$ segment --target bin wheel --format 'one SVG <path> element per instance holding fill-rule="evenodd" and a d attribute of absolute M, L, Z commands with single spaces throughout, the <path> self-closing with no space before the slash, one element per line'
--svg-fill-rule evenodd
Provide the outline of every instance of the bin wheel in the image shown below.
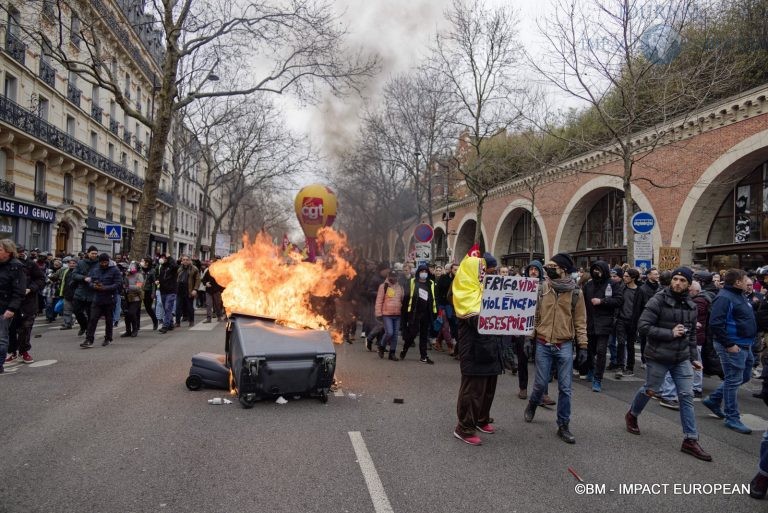
<path fill-rule="evenodd" d="M 327 392 L 323 391 L 323 393 L 322 391 L 319 398 L 321 402 L 322 403 L 327 403 L 328 401 L 328 396 Z"/>
<path fill-rule="evenodd" d="M 203 384 L 201 377 L 197 375 L 190 375 L 186 380 L 185 384 L 190 391 L 197 391 L 202 388 Z"/>
<path fill-rule="evenodd" d="M 253 401 L 249 400 L 244 396 L 240 395 L 242 396 L 239 396 L 239 401 L 241 405 L 244 409 L 249 409 L 253 407 L 257 401 L 253 400 Z"/>

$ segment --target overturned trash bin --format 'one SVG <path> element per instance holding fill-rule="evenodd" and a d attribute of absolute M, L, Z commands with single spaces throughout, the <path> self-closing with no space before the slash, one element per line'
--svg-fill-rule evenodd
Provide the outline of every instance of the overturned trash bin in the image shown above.
<path fill-rule="evenodd" d="M 333 382 L 336 363 L 336 352 L 329 333 L 321 330 L 299 329 L 280 324 L 273 319 L 236 313 L 231 315 L 227 326 L 225 347 L 226 361 L 231 377 L 230 387 L 235 391 L 243 408 L 252 408 L 257 401 L 284 396 L 318 397 L 323 403 L 327 402 L 329 390 Z"/>

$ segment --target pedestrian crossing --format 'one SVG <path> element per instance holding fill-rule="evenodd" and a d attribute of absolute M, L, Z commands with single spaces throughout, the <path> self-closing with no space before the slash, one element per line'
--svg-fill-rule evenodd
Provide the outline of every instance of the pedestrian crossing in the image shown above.
<path fill-rule="evenodd" d="M 192 331 L 211 331 L 215 329 L 218 324 L 225 324 L 225 321 L 220 322 L 214 319 L 209 323 L 198 322 L 188 330 Z M 42 331 L 48 332 L 53 331 L 59 331 L 62 325 L 57 323 L 48 325 L 42 324 L 34 326 L 33 330 L 38 333 Z M 142 317 L 142 321 L 140 324 L 140 332 L 153 332 L 153 324 L 151 319 Z M 93 337 L 97 340 L 104 337 L 106 332 L 105 321 L 101 319 Z M 119 337 L 121 333 L 125 332 L 125 321 L 121 318 L 118 326 L 113 328 L 113 340 Z M 79 330 L 79 326 L 76 322 L 74 326 L 71 330 L 67 330 L 65 333 L 76 335 Z"/>

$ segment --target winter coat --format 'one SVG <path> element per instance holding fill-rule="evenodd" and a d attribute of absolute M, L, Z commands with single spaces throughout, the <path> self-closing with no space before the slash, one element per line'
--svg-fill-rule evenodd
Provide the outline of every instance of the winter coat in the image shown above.
<path fill-rule="evenodd" d="M 603 273 L 599 282 L 592 278 L 584 287 L 584 299 L 587 317 L 587 332 L 596 335 L 609 335 L 613 333 L 614 323 L 617 311 L 623 305 L 623 292 L 620 285 L 611 282 L 609 265 L 604 261 L 598 260 L 590 267 L 590 271 L 597 268 Z M 594 298 L 600 299 L 600 303 L 596 305 L 591 304 Z M 611 296 L 606 295 L 609 285 L 611 289 Z"/>
<path fill-rule="evenodd" d="M 640 333 L 646 336 L 646 342 L 644 355 L 646 359 L 666 364 L 676 364 L 681 362 L 698 360 L 698 355 L 696 343 L 696 327 L 698 308 L 687 292 L 681 295 L 673 294 L 669 288 L 664 288 L 649 300 L 638 322 L 638 329 Z M 681 324 L 689 331 L 687 336 L 675 337 L 672 330 L 677 324 Z"/>
<path fill-rule="evenodd" d="M 140 272 L 144 274 L 145 279 L 143 289 L 145 293 L 151 294 L 154 292 L 155 282 L 157 278 L 157 273 L 154 267 L 150 266 L 149 268 L 145 270 L 142 268 L 140 268 Z"/>
<path fill-rule="evenodd" d="M 448 297 L 448 294 L 451 288 L 453 277 L 449 272 L 440 277 L 437 281 L 435 288 L 435 292 L 437 304 L 441 306 L 448 305 L 451 303 Z"/>
<path fill-rule="evenodd" d="M 93 291 L 93 303 L 103 305 L 114 304 L 116 292 L 122 287 L 122 275 L 117 266 L 113 264 L 103 269 L 100 265 L 96 265 L 90 270 L 88 277 L 92 279 L 88 285 Z M 100 285 L 97 289 L 97 284 Z"/>
<path fill-rule="evenodd" d="M 709 327 L 712 332 L 714 341 L 728 347 L 737 345 L 743 348 L 752 346 L 757 334 L 757 326 L 752 306 L 741 290 L 726 284 L 720 291 L 713 302 L 710 314 Z"/>
<path fill-rule="evenodd" d="M 25 296 L 26 284 L 26 276 L 22 270 L 23 264 L 20 260 L 13 258 L 9 258 L 9 260 L 0 264 L 0 316 L 7 310 L 9 310 L 15 313 L 19 312 L 23 300 Z"/>
<path fill-rule="evenodd" d="M 210 266 L 203 271 L 200 281 L 203 286 L 204 286 L 207 293 L 221 293 L 224 288 L 219 285 L 214 277 L 210 272 Z M 344 289 L 344 294 L 351 294 L 351 282 Z"/>
<path fill-rule="evenodd" d="M 375 306 L 375 317 L 390 316 L 400 316 L 402 308 L 404 293 L 403 289 L 399 283 L 391 284 L 386 281 L 379 286 Z"/>
<path fill-rule="evenodd" d="M 708 327 L 710 304 L 708 296 L 700 294 L 693 297 L 692 299 L 697 306 L 697 322 L 701 324 L 701 328 L 696 328 L 696 341 L 698 346 L 703 346 L 706 340 L 706 335 Z"/>
<path fill-rule="evenodd" d="M 22 262 L 22 271 L 26 279 L 26 289 L 29 291 L 24 298 L 21 305 L 21 312 L 26 316 L 36 316 L 39 306 L 38 294 L 40 294 L 45 286 L 45 275 L 38 263 L 28 260 Z"/>
<path fill-rule="evenodd" d="M 84 280 L 90 273 L 93 268 L 98 266 L 98 260 L 90 260 L 89 258 L 85 258 L 78 261 L 77 267 L 73 270 L 72 277 L 73 282 L 76 287 L 74 295 L 74 299 L 79 301 L 92 302 L 94 295 L 94 289 L 87 284 Z"/>
<path fill-rule="evenodd" d="M 576 292 L 578 295 L 574 306 L 572 295 L 576 291 L 557 293 L 548 282 L 541 282 L 541 292 L 535 318 L 534 340 L 541 340 L 547 343 L 558 343 L 576 340 L 580 348 L 587 348 L 587 325 L 584 295 L 581 291 Z"/>
<path fill-rule="evenodd" d="M 142 300 L 143 291 L 145 282 L 145 278 L 143 273 L 140 271 L 134 274 L 128 274 L 125 281 L 126 298 L 128 302 L 137 302 Z"/>
<path fill-rule="evenodd" d="M 660 285 L 659 282 L 654 283 L 647 281 L 638 287 L 637 292 L 634 299 L 635 303 L 633 309 L 633 319 L 636 324 L 642 314 L 647 303 L 659 290 Z"/>
<path fill-rule="evenodd" d="M 465 376 L 489 376 L 498 375 L 503 373 L 501 337 L 496 335 L 484 335 L 478 333 L 477 326 L 479 316 L 475 315 L 467 318 L 461 318 L 458 322 L 458 349 L 461 374 Z"/>
<path fill-rule="evenodd" d="M 193 291 L 198 291 L 200 284 L 200 273 L 197 267 L 191 263 L 186 268 L 182 265 L 179 266 L 177 270 L 177 278 L 179 286 L 183 285 L 181 281 L 185 271 L 187 274 L 187 280 L 186 287 L 188 295 L 191 295 Z"/>
<path fill-rule="evenodd" d="M 171 260 L 167 260 L 164 264 L 159 267 L 157 275 L 157 281 L 159 281 L 159 289 L 162 294 L 177 294 L 177 272 L 178 266 Z"/>

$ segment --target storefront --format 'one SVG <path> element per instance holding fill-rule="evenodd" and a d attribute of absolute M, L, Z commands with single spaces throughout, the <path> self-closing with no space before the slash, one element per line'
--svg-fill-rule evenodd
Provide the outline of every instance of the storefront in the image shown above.
<path fill-rule="evenodd" d="M 18 244 L 28 248 L 38 248 L 43 251 L 51 250 L 53 225 L 57 219 L 55 210 L 8 199 L 0 199 L 0 238 L 9 238 Z"/>
<path fill-rule="evenodd" d="M 95 246 L 100 253 L 104 252 L 112 256 L 120 250 L 120 245 L 122 241 L 113 241 L 106 239 L 105 232 L 105 227 L 116 223 L 89 217 L 86 221 L 86 227 L 84 231 L 83 238 L 82 250 L 85 251 L 91 246 Z"/>
<path fill-rule="evenodd" d="M 168 238 L 154 234 L 150 234 L 149 250 L 149 254 L 153 256 L 166 253 L 168 246 Z"/>

